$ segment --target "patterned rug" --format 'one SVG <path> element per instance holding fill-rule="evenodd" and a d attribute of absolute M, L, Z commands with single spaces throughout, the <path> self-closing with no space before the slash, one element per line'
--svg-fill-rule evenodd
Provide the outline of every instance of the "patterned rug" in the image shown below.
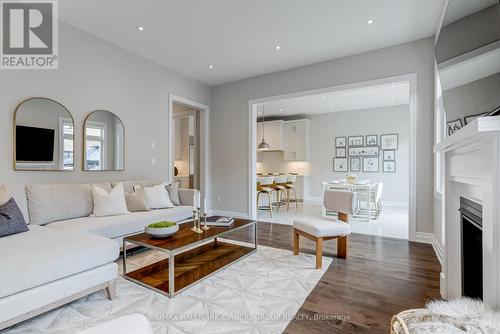
<path fill-rule="evenodd" d="M 142 313 L 150 320 L 155 333 L 167 334 L 180 333 L 282 333 L 333 260 L 329 258 L 323 258 L 323 270 L 315 270 L 315 256 L 305 254 L 294 256 L 291 251 L 259 246 L 258 251 L 210 277 L 189 288 L 173 298 L 169 298 L 121 278 L 117 280 L 117 297 L 110 302 L 101 291 L 11 328 L 5 333 L 72 333 L 110 319 L 133 313 Z"/>

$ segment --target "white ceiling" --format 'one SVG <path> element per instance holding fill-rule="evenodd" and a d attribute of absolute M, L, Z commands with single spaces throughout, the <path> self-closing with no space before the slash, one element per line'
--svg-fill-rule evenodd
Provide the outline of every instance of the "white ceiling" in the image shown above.
<path fill-rule="evenodd" d="M 396 83 L 353 89 L 332 92 L 330 93 L 291 98 L 274 101 L 262 104 L 258 106 L 259 116 L 262 116 L 262 107 L 264 105 L 265 117 L 277 117 L 302 116 L 344 111 L 365 109 L 409 104 L 409 82 L 396 82 Z"/>
<path fill-rule="evenodd" d="M 213 85 L 368 51 L 423 38 L 434 35 L 443 5 L 443 0 L 215 0 L 59 0 L 59 15 L 61 20 L 90 33 L 199 81 Z M 144 25 L 144 31 L 136 30 L 138 25 Z M 276 45 L 282 46 L 279 51 L 275 50 Z M 370 19 L 375 21 L 371 24 L 366 23 Z M 213 69 L 207 68 L 211 64 L 215 65 Z"/>

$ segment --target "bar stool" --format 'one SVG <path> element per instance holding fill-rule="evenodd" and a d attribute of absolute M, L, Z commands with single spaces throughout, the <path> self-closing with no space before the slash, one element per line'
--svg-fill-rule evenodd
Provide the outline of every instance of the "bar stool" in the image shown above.
<path fill-rule="evenodd" d="M 279 211 L 279 209 L 283 201 L 281 196 L 283 195 L 283 199 L 286 195 L 286 201 L 288 204 L 287 183 L 287 176 L 285 175 L 279 175 L 274 177 L 274 187 L 277 192 L 277 202 L 276 206 L 277 210 L 277 214 Z"/>
<path fill-rule="evenodd" d="M 295 202 L 296 208 L 298 208 L 298 204 L 296 194 L 295 184 L 296 180 L 296 175 L 287 175 L 286 178 L 286 182 L 287 202 L 287 209 L 289 209 L 290 201 L 290 197 L 292 190 L 293 192 L 293 198 L 294 198 L 292 202 Z"/>
<path fill-rule="evenodd" d="M 257 178 L 257 208 L 260 210 L 269 210 L 270 216 L 272 219 L 272 208 L 273 204 L 272 197 L 272 193 L 276 191 L 274 183 L 274 177 L 270 176 L 260 176 L 258 177 Z M 268 207 L 263 206 L 259 206 L 259 203 L 260 195 L 264 194 L 268 196 L 269 203 Z"/>

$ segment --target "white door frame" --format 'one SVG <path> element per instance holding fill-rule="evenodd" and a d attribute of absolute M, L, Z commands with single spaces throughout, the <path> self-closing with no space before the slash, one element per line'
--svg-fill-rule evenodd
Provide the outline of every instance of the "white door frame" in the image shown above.
<path fill-rule="evenodd" d="M 168 129 L 169 137 L 168 172 L 169 182 L 172 182 L 174 177 L 173 164 L 174 161 L 173 156 L 173 107 L 174 103 L 191 108 L 195 109 L 200 111 L 200 191 L 202 198 L 207 197 L 207 211 L 210 211 L 211 205 L 211 196 L 210 157 L 210 121 L 209 106 L 181 97 L 169 93 Z"/>
<path fill-rule="evenodd" d="M 417 107 L 417 74 L 414 73 L 395 76 L 341 85 L 297 92 L 249 100 L 248 104 L 249 110 L 249 136 L 248 140 L 250 156 L 248 161 L 249 181 L 249 187 L 250 193 L 248 205 L 248 211 L 250 219 L 257 219 L 256 195 L 256 173 L 257 151 L 255 138 L 257 138 L 257 110 L 256 105 L 281 99 L 295 98 L 304 96 L 324 94 L 336 91 L 360 88 L 371 86 L 384 84 L 401 81 L 408 81 L 410 84 L 410 142 L 409 201 L 409 234 L 408 239 L 415 242 L 417 238 L 416 223 L 416 178 L 416 171 L 417 161 L 416 157 L 417 145 L 417 116 L 418 112 Z"/>

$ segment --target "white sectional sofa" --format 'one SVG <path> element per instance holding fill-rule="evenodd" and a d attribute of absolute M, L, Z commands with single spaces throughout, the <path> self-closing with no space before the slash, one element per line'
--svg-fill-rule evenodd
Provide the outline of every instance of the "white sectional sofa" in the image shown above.
<path fill-rule="evenodd" d="M 99 217 L 92 217 L 93 206 L 91 184 L 49 184 L 47 185 L 9 185 L 4 187 L 7 194 L 15 199 L 29 225 L 29 231 L 0 238 L 0 248 L 3 254 L 0 258 L 0 330 L 99 290 L 105 289 L 110 299 L 114 294 L 114 282 L 118 274 L 116 262 L 119 256 L 121 239 L 125 236 L 141 232 L 147 224 L 162 220 L 182 222 L 192 217 L 192 208 L 193 194 L 197 190 L 179 189 L 180 205 L 173 208 L 131 213 L 119 216 Z M 149 181 L 131 181 L 123 182 L 126 193 L 130 192 L 134 184 L 149 186 L 161 182 L 153 180 Z M 113 183 L 101 183 L 100 185 L 110 189 Z"/>

